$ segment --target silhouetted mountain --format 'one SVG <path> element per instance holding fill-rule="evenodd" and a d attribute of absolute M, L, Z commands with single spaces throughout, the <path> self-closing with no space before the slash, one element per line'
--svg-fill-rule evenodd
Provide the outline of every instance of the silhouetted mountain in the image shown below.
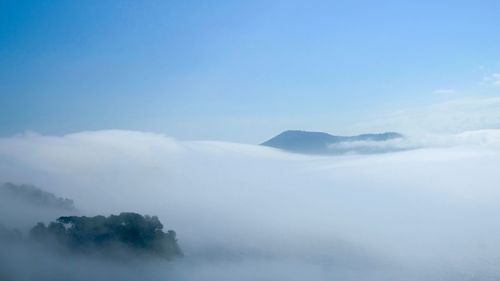
<path fill-rule="evenodd" d="M 288 130 L 280 134 L 261 144 L 262 145 L 276 148 L 292 152 L 312 154 L 332 154 L 341 153 L 349 151 L 354 151 L 362 153 L 380 152 L 372 147 L 368 148 L 360 146 L 356 149 L 352 148 L 347 148 L 337 147 L 336 144 L 359 142 L 380 142 L 404 137 L 401 134 L 393 132 L 389 132 L 377 134 L 363 134 L 355 136 L 336 136 L 321 132 L 313 132 L 294 130 Z"/>

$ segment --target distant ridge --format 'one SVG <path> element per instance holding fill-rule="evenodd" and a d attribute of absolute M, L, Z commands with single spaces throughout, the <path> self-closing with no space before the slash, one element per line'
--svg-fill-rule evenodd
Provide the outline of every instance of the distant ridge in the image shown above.
<path fill-rule="evenodd" d="M 298 153 L 317 154 L 332 154 L 346 152 L 333 149 L 330 146 L 341 143 L 345 143 L 358 141 L 377 142 L 385 141 L 393 139 L 401 138 L 404 136 L 394 132 L 390 132 L 371 134 L 363 134 L 355 136 L 337 136 L 322 132 L 313 132 L 297 130 L 287 130 L 261 144 L 261 145 Z M 367 150 L 359 152 L 365 153 L 372 151 Z"/>
<path fill-rule="evenodd" d="M 43 190 L 31 185 L 21 184 L 19 185 L 11 183 L 0 184 L 0 193 L 1 199 L 5 199 L 11 201 L 15 201 L 19 204 L 27 204 L 34 207 L 57 209 L 68 211 L 76 211 L 73 200 L 65 198 L 58 197 L 52 193 Z"/>

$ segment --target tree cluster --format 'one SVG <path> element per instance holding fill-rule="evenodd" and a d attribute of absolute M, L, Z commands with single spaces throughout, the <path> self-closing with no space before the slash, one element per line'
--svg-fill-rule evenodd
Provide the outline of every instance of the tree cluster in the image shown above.
<path fill-rule="evenodd" d="M 74 252 L 98 252 L 107 255 L 119 255 L 125 253 L 137 255 L 144 255 L 160 257 L 168 259 L 172 259 L 182 255 L 182 253 L 176 239 L 176 233 L 171 230 L 164 232 L 162 224 L 156 216 L 145 216 L 135 213 L 120 213 L 119 215 L 87 217 L 83 216 L 65 216 L 61 217 L 55 222 L 51 222 L 46 227 L 43 223 L 39 223 L 30 230 L 30 237 L 35 240 L 50 245 L 57 245 L 64 249 Z"/>

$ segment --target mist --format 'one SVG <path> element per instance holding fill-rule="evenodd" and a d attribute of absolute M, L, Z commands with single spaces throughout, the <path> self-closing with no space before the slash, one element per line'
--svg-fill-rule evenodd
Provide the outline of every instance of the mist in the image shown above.
<path fill-rule="evenodd" d="M 91 257 L 64 257 L 37 250 L 36 246 L 23 242 L 3 244 L 0 260 L 3 274 L 14 280 L 50 280 L 88 280 L 88 272 L 94 272 L 92 280 L 417 280 L 500 280 L 500 208 L 498 204 L 500 198 L 498 164 L 500 160 L 500 130 L 472 131 L 454 135 L 421 135 L 380 143 L 354 143 L 353 147 L 376 145 L 384 146 L 386 153 L 365 155 L 353 153 L 333 156 L 318 156 L 294 154 L 260 146 L 210 141 L 180 141 L 164 135 L 143 132 L 110 130 L 83 132 L 61 136 L 28 134 L 0 139 L 0 181 L 31 184 L 62 197 L 74 200 L 79 212 L 86 215 L 108 215 L 127 211 L 158 216 L 168 229 L 175 229 L 185 257 L 171 262 L 138 261 L 132 264 L 106 261 Z M 28 219 L 20 213 L 14 212 L 0 222 L 9 228 L 17 213 L 20 221 Z M 33 218 L 33 225 L 42 218 Z"/>

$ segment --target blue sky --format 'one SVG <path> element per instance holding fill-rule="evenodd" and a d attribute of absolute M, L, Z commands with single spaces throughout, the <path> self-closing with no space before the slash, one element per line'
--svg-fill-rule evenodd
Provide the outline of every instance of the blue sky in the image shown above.
<path fill-rule="evenodd" d="M 46 134 L 62 134 L 84 130 L 121 129 L 159 132 L 182 139 L 214 139 L 256 143 L 287 129 L 318 130 L 341 134 L 362 133 L 353 124 L 367 121 L 390 112 L 474 96 L 488 97 L 499 96 L 500 74 L 500 1 L 426 1 L 0 1 L 0 135 L 12 135 L 30 131 Z"/>

